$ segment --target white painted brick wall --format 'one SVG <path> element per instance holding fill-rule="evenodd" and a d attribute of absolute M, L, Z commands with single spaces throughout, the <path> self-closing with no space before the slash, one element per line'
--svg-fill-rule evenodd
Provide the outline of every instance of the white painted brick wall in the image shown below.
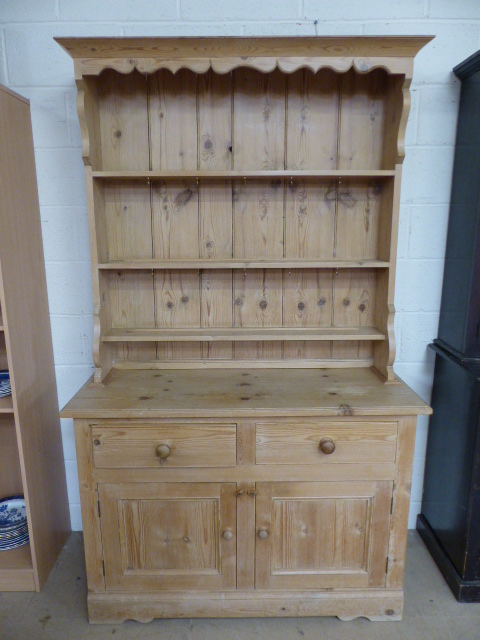
<path fill-rule="evenodd" d="M 53 36 L 238 35 L 435 35 L 436 39 L 418 54 L 411 91 L 412 107 L 407 133 L 398 251 L 398 273 L 396 303 L 397 359 L 396 372 L 427 401 L 430 395 L 433 371 L 433 356 L 426 346 L 436 336 L 441 291 L 459 88 L 451 68 L 480 48 L 480 0 L 265 0 L 101 0 L 0 0 L 0 81 L 30 99 L 31 105 L 54 349 L 60 406 L 64 405 L 92 373 L 92 310 L 88 236 L 80 134 L 76 111 L 73 67 L 70 59 L 53 40 Z M 82 528 L 72 420 L 61 420 L 72 524 L 74 529 Z M 422 416 L 418 423 L 410 519 L 411 528 L 420 509 L 428 420 Z"/>

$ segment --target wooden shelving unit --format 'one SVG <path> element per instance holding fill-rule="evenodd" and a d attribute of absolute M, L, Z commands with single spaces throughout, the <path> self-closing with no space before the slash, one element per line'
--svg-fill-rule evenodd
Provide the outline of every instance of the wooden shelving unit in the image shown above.
<path fill-rule="evenodd" d="M 68 507 L 55 378 L 46 286 L 29 104 L 27 100 L 0 85 L 0 191 L 2 195 L 0 205 L 0 369 L 9 369 L 13 395 L 0 398 L 0 497 L 25 494 L 30 543 L 17 549 L 0 551 L 0 591 L 21 591 L 40 590 L 54 564 L 70 530 Z"/>
<path fill-rule="evenodd" d="M 416 415 L 430 409 L 394 376 L 394 290 L 401 174 L 414 55 L 430 38 L 221 38 L 57 39 L 74 59 L 87 189 L 93 282 L 95 375 L 62 412 L 75 420 L 89 593 L 89 616 L 93 623 L 175 616 L 336 615 L 342 618 L 401 619 L 403 573 Z"/>

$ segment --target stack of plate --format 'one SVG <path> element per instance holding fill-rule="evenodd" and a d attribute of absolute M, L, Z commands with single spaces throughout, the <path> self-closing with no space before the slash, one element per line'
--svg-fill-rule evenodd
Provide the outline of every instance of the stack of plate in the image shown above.
<path fill-rule="evenodd" d="M 6 498 L 0 500 L 0 551 L 13 549 L 21 546 L 29 542 L 29 538 L 24 496 L 20 495 Z"/>
<path fill-rule="evenodd" d="M 0 398 L 6 396 L 11 395 L 11 386 L 9 374 L 8 370 L 2 370 L 0 373 Z"/>

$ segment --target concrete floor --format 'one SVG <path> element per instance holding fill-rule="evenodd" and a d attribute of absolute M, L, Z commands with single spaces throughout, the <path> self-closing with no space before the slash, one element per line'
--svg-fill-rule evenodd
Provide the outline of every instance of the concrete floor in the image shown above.
<path fill-rule="evenodd" d="M 145 624 L 128 621 L 120 625 L 89 625 L 87 621 L 85 568 L 83 558 L 83 539 L 80 533 L 73 533 L 60 557 L 59 561 L 41 593 L 0 593 L 0 640 L 81 640 L 85 639 L 146 640 L 338 640 L 428 640 L 480 640 L 480 604 L 461 604 L 457 603 L 416 532 L 410 532 L 408 545 L 404 619 L 400 622 L 373 622 L 363 619 L 343 623 L 336 618 L 194 620 L 158 620 Z"/>

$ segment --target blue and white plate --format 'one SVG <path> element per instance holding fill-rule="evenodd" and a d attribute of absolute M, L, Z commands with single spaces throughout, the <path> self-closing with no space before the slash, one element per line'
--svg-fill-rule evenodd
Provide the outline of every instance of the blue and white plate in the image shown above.
<path fill-rule="evenodd" d="M 21 495 L 13 496 L 0 500 L 0 532 L 9 529 L 16 528 L 26 523 L 26 510 L 24 497 Z"/>
<path fill-rule="evenodd" d="M 10 378 L 8 370 L 0 370 L 0 398 L 11 394 L 11 385 Z"/>
<path fill-rule="evenodd" d="M 0 552 L 2 551 L 11 550 L 29 543 L 29 539 L 28 534 L 26 537 L 17 540 L 8 544 L 0 544 Z"/>

